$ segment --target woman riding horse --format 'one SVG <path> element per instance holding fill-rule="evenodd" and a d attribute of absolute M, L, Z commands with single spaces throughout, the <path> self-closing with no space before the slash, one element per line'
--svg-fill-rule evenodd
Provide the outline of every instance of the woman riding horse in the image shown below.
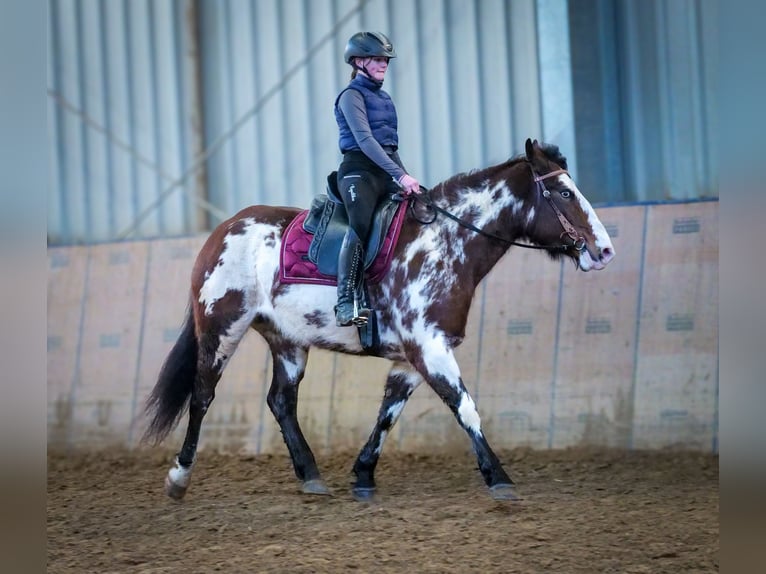
<path fill-rule="evenodd" d="M 407 173 L 398 155 L 397 113 L 392 99 L 382 86 L 390 59 L 397 57 L 392 44 L 384 34 L 373 32 L 358 32 L 350 38 L 345 49 L 344 59 L 353 69 L 350 82 L 336 98 L 334 109 L 339 131 L 339 145 L 343 158 L 338 171 L 338 187 L 348 215 L 349 226 L 339 254 L 336 317 L 337 326 L 365 324 L 370 310 L 355 306 L 355 294 L 362 280 L 365 246 L 370 229 L 375 208 L 388 189 L 393 179 L 406 193 L 419 193 L 419 182 Z"/>

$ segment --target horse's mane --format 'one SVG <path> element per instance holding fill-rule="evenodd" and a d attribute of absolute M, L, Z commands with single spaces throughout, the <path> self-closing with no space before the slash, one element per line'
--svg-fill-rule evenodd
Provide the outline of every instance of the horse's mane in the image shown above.
<path fill-rule="evenodd" d="M 547 158 L 558 165 L 565 170 L 568 169 L 567 164 L 567 160 L 565 156 L 561 153 L 557 145 L 551 144 L 541 143 L 540 146 L 543 153 Z"/>
<path fill-rule="evenodd" d="M 484 181 L 491 179 L 499 172 L 505 171 L 514 165 L 527 160 L 526 155 L 522 153 L 512 157 L 504 162 L 487 168 L 476 169 L 456 174 L 445 180 L 436 186 L 445 192 L 455 191 L 459 189 L 468 188 L 475 188 L 481 186 Z M 566 157 L 562 154 L 557 146 L 553 144 L 540 143 L 540 148 L 546 158 L 555 163 L 564 169 L 568 169 Z"/>

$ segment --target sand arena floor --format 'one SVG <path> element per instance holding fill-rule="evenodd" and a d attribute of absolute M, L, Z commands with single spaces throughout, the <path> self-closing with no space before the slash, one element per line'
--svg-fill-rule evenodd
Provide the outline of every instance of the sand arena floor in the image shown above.
<path fill-rule="evenodd" d="M 719 498 L 718 457 L 691 453 L 648 453 L 583 450 L 533 452 L 522 449 L 498 453 L 525 499 L 519 503 L 498 503 L 490 498 L 470 453 L 424 455 L 384 452 L 377 471 L 378 500 L 371 505 L 355 503 L 350 494 L 350 470 L 356 453 L 338 453 L 316 457 L 333 497 L 303 496 L 286 455 L 250 456 L 200 452 L 187 497 L 180 503 L 165 497 L 162 484 L 173 457 L 169 450 L 48 454 L 47 492 L 47 565 L 51 573 L 116 572 L 156 573 L 165 572 L 427 572 L 580 573 L 606 572 L 637 573 L 717 572 L 719 563 Z"/>

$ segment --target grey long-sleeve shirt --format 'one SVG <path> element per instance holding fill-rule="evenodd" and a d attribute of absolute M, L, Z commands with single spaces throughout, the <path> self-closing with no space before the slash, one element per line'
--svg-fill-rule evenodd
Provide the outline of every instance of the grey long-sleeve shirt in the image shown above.
<path fill-rule="evenodd" d="M 348 89 L 341 94 L 338 103 L 338 107 L 343 114 L 354 137 L 361 150 L 367 157 L 390 175 L 397 183 L 406 172 L 397 152 L 387 153 L 373 136 L 370 128 L 363 95 L 354 89 Z"/>

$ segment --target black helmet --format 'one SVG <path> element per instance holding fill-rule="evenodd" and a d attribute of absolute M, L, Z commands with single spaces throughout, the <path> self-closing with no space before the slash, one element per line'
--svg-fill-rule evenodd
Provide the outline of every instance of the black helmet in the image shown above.
<path fill-rule="evenodd" d="M 349 39 L 344 52 L 344 58 L 345 62 L 350 64 L 353 57 L 380 57 L 395 58 L 396 56 L 393 46 L 389 39 L 384 34 L 377 32 L 358 32 Z"/>

